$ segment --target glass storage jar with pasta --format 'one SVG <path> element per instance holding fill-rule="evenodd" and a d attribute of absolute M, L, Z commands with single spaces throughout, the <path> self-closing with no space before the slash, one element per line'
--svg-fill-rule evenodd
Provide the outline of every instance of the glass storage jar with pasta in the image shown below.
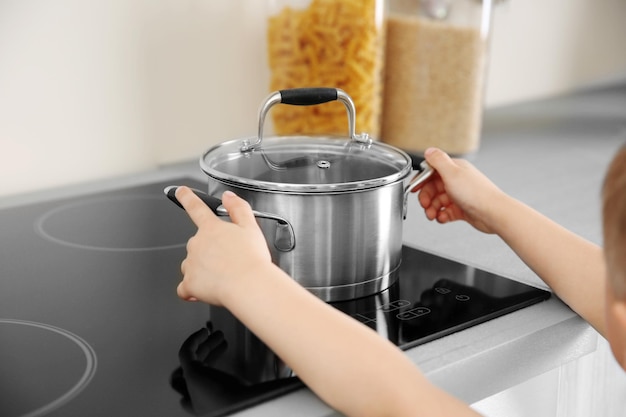
<path fill-rule="evenodd" d="M 342 89 L 352 97 L 356 107 L 356 128 L 358 132 L 366 132 L 375 139 L 380 133 L 382 98 L 382 74 L 384 42 L 384 0 L 271 0 L 267 25 L 267 50 L 270 75 L 269 91 L 306 87 L 330 87 Z M 272 124 L 274 132 L 279 135 L 306 134 L 333 135 L 337 134 L 346 135 L 346 113 L 342 103 L 331 102 L 317 106 L 279 106 L 272 112 Z"/>
<path fill-rule="evenodd" d="M 389 0 L 389 8 L 386 21 L 387 27 L 383 115 L 381 136 L 384 141 L 403 149 L 413 155 L 421 156 L 426 148 L 435 145 L 454 155 L 468 155 L 479 149 L 487 57 L 487 48 L 491 24 L 492 0 Z"/>

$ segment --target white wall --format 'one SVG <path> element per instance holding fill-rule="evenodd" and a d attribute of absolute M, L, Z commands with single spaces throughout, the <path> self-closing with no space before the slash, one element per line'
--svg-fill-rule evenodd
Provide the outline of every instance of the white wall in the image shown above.
<path fill-rule="evenodd" d="M 142 93 L 140 68 L 136 59 L 136 30 L 130 8 L 120 6 L 122 2 L 93 2 L 77 0 L 50 1 L 40 0 L 0 0 L 0 195 L 80 181 L 141 169 L 154 165 L 155 156 L 142 115 L 145 105 Z"/>
<path fill-rule="evenodd" d="M 258 105 L 267 92 L 263 42 L 265 2 L 260 0 L 0 0 L 0 196 L 129 173 L 181 160 L 195 159 L 210 145 L 225 140 L 255 133 Z M 487 94 L 488 107 L 555 94 L 601 80 L 626 77 L 626 55 L 623 44 L 626 34 L 626 0 L 506 0 L 496 9 Z"/>
<path fill-rule="evenodd" d="M 564 93 L 578 87 L 602 82 L 626 79 L 626 0 L 504 0 L 496 6 L 494 19 L 487 96 L 487 106 L 493 106 Z"/>
<path fill-rule="evenodd" d="M 262 44 L 264 1 L 250 0 L 0 0 L 0 196 L 150 169 L 162 163 L 195 158 L 211 144 L 254 132 L 258 105 L 265 95 L 267 72 Z"/>

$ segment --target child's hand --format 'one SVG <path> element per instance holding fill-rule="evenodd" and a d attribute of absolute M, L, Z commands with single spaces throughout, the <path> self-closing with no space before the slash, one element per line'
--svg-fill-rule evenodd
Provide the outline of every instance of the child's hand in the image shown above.
<path fill-rule="evenodd" d="M 418 198 L 421 205 L 425 210 L 426 215 L 429 220 L 437 220 L 440 224 L 458 220 L 465 220 L 477 229 L 486 233 L 494 233 L 494 219 L 500 209 L 499 202 L 504 194 L 486 177 L 467 161 L 460 159 L 452 159 L 444 152 L 436 148 L 428 148 L 424 155 L 427 162 L 436 170 L 435 174 L 421 186 L 411 191 L 420 191 Z"/>
<path fill-rule="evenodd" d="M 271 258 L 265 239 L 247 202 L 228 191 L 222 196 L 222 203 L 228 212 L 232 223 L 221 220 L 212 212 L 210 208 L 187 187 L 180 187 L 175 195 L 199 230 L 187 243 L 187 258 L 181 264 L 183 279 L 176 290 L 180 298 L 192 301 L 198 300 L 215 305 L 223 305 L 225 294 L 240 291 L 240 284 L 265 265 L 271 264 Z"/>

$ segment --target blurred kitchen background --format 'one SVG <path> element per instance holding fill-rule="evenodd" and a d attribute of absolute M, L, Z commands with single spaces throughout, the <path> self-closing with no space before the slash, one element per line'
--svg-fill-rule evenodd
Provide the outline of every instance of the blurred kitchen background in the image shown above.
<path fill-rule="evenodd" d="M 256 133 L 258 106 L 268 92 L 265 39 L 265 23 L 269 1 L 251 0 L 0 0 L 0 196 L 130 173 L 197 157 L 212 144 Z M 503 0 L 495 4 L 485 101 L 488 108 L 565 93 L 583 87 L 626 78 L 626 0 Z"/>
<path fill-rule="evenodd" d="M 266 0 L 0 0 L 0 197 L 139 172 L 182 161 L 196 160 L 212 143 L 256 134 L 258 105 L 268 92 L 265 39 Z M 561 94 L 626 79 L 626 0 L 502 0 L 494 8 L 485 103 L 487 109 Z M 608 366 L 598 371 L 592 357 L 571 367 L 558 369 L 476 405 L 488 415 L 574 416 L 573 410 L 595 410 L 604 415 L 595 403 L 581 407 L 580 401 L 592 401 L 593 378 L 580 386 L 581 397 L 564 401 L 557 396 L 564 379 L 582 380 L 577 376 L 619 372 Z M 610 357 L 605 344 L 601 347 L 603 357 Z"/>

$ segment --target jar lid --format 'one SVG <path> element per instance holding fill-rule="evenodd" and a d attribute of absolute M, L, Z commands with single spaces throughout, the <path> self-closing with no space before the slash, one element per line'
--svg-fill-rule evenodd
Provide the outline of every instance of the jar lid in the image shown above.
<path fill-rule="evenodd" d="M 243 151 L 241 140 L 228 141 L 211 148 L 201 157 L 200 164 L 203 171 L 215 179 L 250 189 L 294 193 L 327 193 L 362 190 L 377 187 L 404 179 L 412 170 L 411 158 L 404 152 L 392 146 L 377 141 L 361 142 L 344 138 L 317 136 L 264 137 L 262 146 Z"/>

